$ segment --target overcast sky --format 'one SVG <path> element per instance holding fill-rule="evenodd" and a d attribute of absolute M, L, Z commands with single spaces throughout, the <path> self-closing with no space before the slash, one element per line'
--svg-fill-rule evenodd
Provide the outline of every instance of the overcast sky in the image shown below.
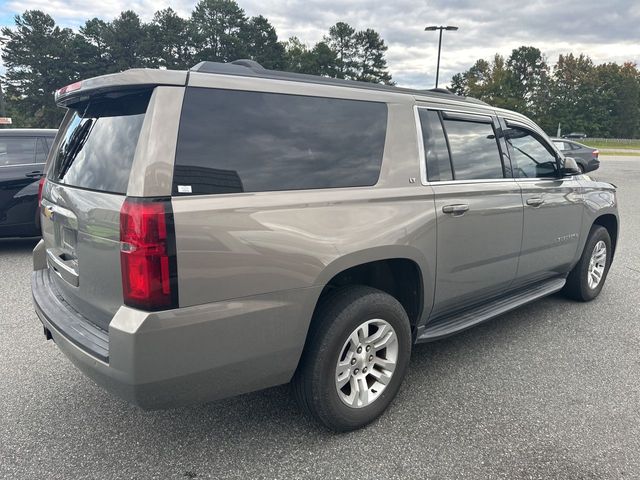
<path fill-rule="evenodd" d="M 392 76 L 399 85 L 420 88 L 432 87 L 435 76 L 438 33 L 422 31 L 426 25 L 457 25 L 460 31 L 444 33 L 440 78 L 447 83 L 453 74 L 467 69 L 479 58 L 491 58 L 496 52 L 507 56 L 513 48 L 523 45 L 537 46 L 553 64 L 561 52 L 587 53 L 597 62 L 640 62 L 640 0 L 504 0 L 500 1 L 450 0 L 239 0 L 239 4 L 249 16 L 261 14 L 267 17 L 276 28 L 281 41 L 293 35 L 310 45 L 321 39 L 331 25 L 342 20 L 359 29 L 369 27 L 379 31 L 389 47 L 387 58 Z M 189 14 L 196 2 L 187 0 L 99 0 L 0 0 L 0 24 L 13 26 L 13 15 L 28 9 L 40 9 L 52 15 L 59 24 L 74 27 L 95 16 L 109 20 L 125 9 L 133 9 L 145 20 L 149 20 L 156 10 L 170 6 L 184 16 Z"/>

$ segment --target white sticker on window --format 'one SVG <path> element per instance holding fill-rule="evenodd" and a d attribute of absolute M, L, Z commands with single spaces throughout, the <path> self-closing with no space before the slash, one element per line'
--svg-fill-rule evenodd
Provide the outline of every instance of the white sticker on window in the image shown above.
<path fill-rule="evenodd" d="M 191 185 L 178 185 L 177 188 L 179 193 L 192 193 L 192 189 Z"/>

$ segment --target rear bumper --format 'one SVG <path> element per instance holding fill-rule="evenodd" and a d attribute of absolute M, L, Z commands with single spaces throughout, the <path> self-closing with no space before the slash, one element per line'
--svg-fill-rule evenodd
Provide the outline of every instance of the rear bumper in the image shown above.
<path fill-rule="evenodd" d="M 319 292 L 315 288 L 294 290 L 174 310 L 148 313 L 122 306 L 113 317 L 106 337 L 108 354 L 101 358 L 82 342 L 92 336 L 86 332 L 78 332 L 81 317 L 56 296 L 46 270 L 35 270 L 32 279 L 33 300 L 38 317 L 57 345 L 76 366 L 97 383 L 121 397 L 146 409 L 167 408 L 219 399 L 288 382 L 294 373 L 303 348 L 310 317 L 307 307 L 312 309 Z"/>
<path fill-rule="evenodd" d="M 586 161 L 585 162 L 586 166 L 585 171 L 588 172 L 594 171 L 598 169 L 600 165 L 600 160 L 597 158 L 593 158 Z"/>

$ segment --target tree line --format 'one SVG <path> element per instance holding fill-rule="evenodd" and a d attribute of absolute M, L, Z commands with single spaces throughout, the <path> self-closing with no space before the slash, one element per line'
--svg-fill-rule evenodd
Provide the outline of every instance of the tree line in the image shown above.
<path fill-rule="evenodd" d="M 134 11 L 126 10 L 111 21 L 95 18 L 88 20 L 76 31 L 58 26 L 51 16 L 39 10 L 29 10 L 15 17 L 15 26 L 2 28 L 2 60 L 6 68 L 0 96 L 0 115 L 11 115 L 15 125 L 33 127 L 58 127 L 63 112 L 55 105 L 53 95 L 55 90 L 76 80 L 140 67 L 176 69 L 187 69 L 204 60 L 227 62 L 242 58 L 254 59 L 266 68 L 378 83 L 393 84 L 385 58 L 387 47 L 379 33 L 372 29 L 358 31 L 346 23 L 339 22 L 329 28 L 322 40 L 310 47 L 295 37 L 280 42 L 275 27 L 263 16 L 248 17 L 235 0 L 200 0 L 188 18 L 183 18 L 170 8 L 157 11 L 150 22 L 144 22 Z"/>
<path fill-rule="evenodd" d="M 177 69 L 187 69 L 203 60 L 228 62 L 241 58 L 250 58 L 262 64 L 265 68 L 386 84 L 394 84 L 385 59 L 387 45 L 374 29 L 357 30 L 343 21 L 331 26 L 323 39 L 310 47 L 296 36 L 281 42 L 273 25 L 263 16 L 248 17 L 235 0 L 200 0 L 188 18 L 183 18 L 170 8 L 158 11 L 149 22 L 145 22 L 134 12 L 127 9 L 110 22 L 94 17 L 75 30 L 58 26 L 50 15 L 38 10 L 30 10 L 16 16 L 14 26 L 2 28 L 2 58 L 6 71 L 0 82 L 0 115 L 10 115 L 17 126 L 40 127 L 57 127 L 63 111 L 55 106 L 53 95 L 55 90 L 76 80 L 138 67 Z M 634 63 L 606 63 L 597 65 L 586 55 L 562 54 L 552 66 L 539 49 L 529 45 L 514 49 L 507 58 L 497 54 L 490 60 L 479 59 L 466 71 L 453 76 L 450 87 L 454 93 L 476 97 L 493 105 L 521 112 L 536 121 L 550 134 L 555 134 L 559 123 L 563 132 L 582 131 L 593 137 L 640 138 L 640 72 Z"/>
<path fill-rule="evenodd" d="M 635 64 L 628 62 L 621 65 L 614 63 L 595 64 L 587 55 L 560 54 L 557 62 L 551 66 L 540 50 L 529 45 L 514 49 L 507 59 L 497 53 L 492 60 L 479 59 L 466 71 L 453 76 L 450 88 L 457 94 L 473 96 L 498 107 L 514 110 L 529 116 L 550 134 L 555 135 L 559 123 L 564 133 L 583 132 L 592 137 L 629 138 L 640 138 L 640 72 Z"/>

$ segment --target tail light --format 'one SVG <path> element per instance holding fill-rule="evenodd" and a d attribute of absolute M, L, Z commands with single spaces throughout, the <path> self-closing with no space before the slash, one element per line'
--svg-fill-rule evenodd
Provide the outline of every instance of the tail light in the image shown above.
<path fill-rule="evenodd" d="M 598 159 L 599 155 L 599 149 L 598 151 L 597 149 L 592 152 L 594 159 Z"/>
<path fill-rule="evenodd" d="M 177 275 L 177 268 L 175 246 L 175 233 L 170 200 L 126 198 L 120 212 L 121 266 L 124 303 L 129 306 L 146 310 L 160 310 L 178 307 Z"/>
<path fill-rule="evenodd" d="M 45 180 L 46 182 L 46 178 L 45 177 L 41 177 L 43 178 L 40 178 L 38 186 L 38 206 L 40 209 L 42 202 L 42 196 Z"/>
<path fill-rule="evenodd" d="M 78 90 L 82 87 L 82 82 L 78 81 L 71 84 L 65 86 L 55 91 L 55 92 L 54 96 L 56 100 L 61 96 L 68 93 Z"/>

